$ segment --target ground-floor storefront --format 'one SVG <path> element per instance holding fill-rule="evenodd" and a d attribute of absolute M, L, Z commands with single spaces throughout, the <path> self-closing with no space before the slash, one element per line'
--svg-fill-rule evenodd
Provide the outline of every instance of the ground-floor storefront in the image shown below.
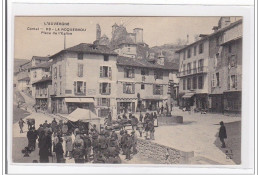
<path fill-rule="evenodd" d="M 36 98 L 36 105 L 39 106 L 40 109 L 46 111 L 48 108 L 48 98 Z"/>
<path fill-rule="evenodd" d="M 210 94 L 209 97 L 209 111 L 212 112 L 219 113 L 223 113 L 224 111 L 224 98 L 223 94 Z"/>
<path fill-rule="evenodd" d="M 120 98 L 122 99 L 117 99 L 117 114 L 131 113 L 135 113 L 136 111 L 137 99 L 133 98 L 132 99 L 128 98 Z"/>
<path fill-rule="evenodd" d="M 231 91 L 233 92 L 229 91 L 231 92 L 225 92 L 223 93 L 224 99 L 223 97 L 224 104 L 224 108 L 225 112 L 240 113 L 241 111 L 241 100 L 242 102 L 241 95 L 241 91 Z"/>
<path fill-rule="evenodd" d="M 187 110 L 197 110 L 199 111 L 204 110 L 204 111 L 208 109 L 208 94 L 205 93 L 201 94 L 197 94 L 192 92 L 188 92 L 190 93 L 181 94 L 179 98 L 179 103 L 181 108 L 185 108 Z"/>
<path fill-rule="evenodd" d="M 94 112 L 95 112 L 94 107 L 94 99 L 92 98 L 77 98 L 79 97 L 74 98 L 58 97 L 52 97 L 51 100 L 51 112 L 54 113 L 70 114 L 72 112 L 76 109 L 79 108 L 88 109 Z"/>

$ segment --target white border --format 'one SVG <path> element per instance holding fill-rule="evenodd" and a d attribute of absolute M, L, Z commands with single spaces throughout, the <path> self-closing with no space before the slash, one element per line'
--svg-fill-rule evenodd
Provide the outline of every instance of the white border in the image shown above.
<path fill-rule="evenodd" d="M 8 65 L 7 69 L 8 79 L 8 92 L 7 97 L 12 97 L 13 57 L 14 35 L 14 16 L 17 15 L 21 16 L 32 15 L 42 16 L 46 15 L 75 16 L 158 16 L 243 16 L 243 25 L 244 29 L 243 38 L 243 68 L 242 117 L 242 165 L 232 166 L 219 166 L 197 165 L 174 165 L 170 166 L 152 165 L 111 165 L 107 166 L 99 165 L 81 165 L 41 166 L 33 166 L 26 164 L 12 164 L 8 160 L 8 173 L 15 174 L 24 173 L 22 174 L 39 173 L 59 173 L 64 174 L 85 173 L 98 174 L 102 173 L 111 174 L 127 173 L 154 174 L 170 174 L 174 173 L 183 174 L 242 174 L 253 174 L 254 161 L 254 133 L 254 105 L 252 105 L 254 100 L 254 88 L 253 84 L 254 80 L 254 43 L 253 45 L 254 38 L 253 25 L 254 21 L 253 6 L 224 6 L 176 5 L 150 5 L 110 4 L 108 5 L 100 4 L 35 4 L 29 3 L 25 4 L 19 3 L 13 3 L 9 0 L 8 22 Z M 8 109 L 7 124 L 12 127 L 12 98 L 8 98 Z M 11 142 L 11 138 L 12 129 L 9 127 L 7 131 L 8 141 L 8 158 L 10 161 Z M 54 2 L 61 3 L 61 1 Z"/>

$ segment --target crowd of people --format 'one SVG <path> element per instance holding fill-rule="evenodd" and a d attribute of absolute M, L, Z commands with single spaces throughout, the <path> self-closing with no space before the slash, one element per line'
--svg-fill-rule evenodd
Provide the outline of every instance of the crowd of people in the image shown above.
<path fill-rule="evenodd" d="M 121 163 L 120 154 L 124 155 L 126 160 L 130 160 L 138 152 L 137 147 L 137 136 L 136 132 L 139 132 L 139 137 L 143 137 L 143 133 L 145 133 L 145 139 L 154 139 L 154 121 L 156 117 L 156 113 L 151 113 L 153 114 L 146 113 L 144 117 L 141 113 L 138 120 L 133 114 L 119 116 L 116 120 L 112 121 L 112 117 L 108 115 L 105 127 L 99 128 L 94 124 L 89 123 L 88 128 L 81 124 L 71 124 L 70 121 L 64 122 L 61 119 L 58 123 L 55 118 L 49 124 L 47 120 L 36 129 L 34 123 L 28 124 L 29 129 L 27 133 L 28 145 L 27 149 L 31 152 L 35 150 L 37 145 L 36 143 L 38 140 L 39 156 L 39 163 L 46 163 L 50 162 L 55 163 L 64 163 L 69 159 L 74 159 L 75 163 L 84 163 L 88 162 L 97 163 Z M 25 123 L 22 119 L 18 122 L 22 133 L 23 131 L 23 124 Z M 112 126 L 115 122 L 121 125 L 118 129 Z"/>

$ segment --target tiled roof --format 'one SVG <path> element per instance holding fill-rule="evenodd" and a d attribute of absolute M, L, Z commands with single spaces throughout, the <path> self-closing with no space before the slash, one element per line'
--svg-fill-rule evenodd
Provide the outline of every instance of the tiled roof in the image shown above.
<path fill-rule="evenodd" d="M 241 23 L 242 23 L 242 19 L 241 19 L 237 21 L 232 23 L 229 25 L 221 29 L 219 29 L 219 30 L 204 37 L 197 41 L 185 46 L 182 48 L 176 51 L 176 53 L 178 53 L 183 50 L 195 44 L 210 38 L 210 37 L 215 36 L 215 35 L 225 31 Z"/>
<path fill-rule="evenodd" d="M 32 59 L 38 60 L 42 60 L 47 61 L 51 58 L 47 57 L 37 56 L 33 56 Z"/>
<path fill-rule="evenodd" d="M 176 65 L 173 66 L 174 63 L 170 64 L 168 63 L 170 62 L 165 62 L 164 66 L 157 64 L 158 63 L 153 64 L 148 61 L 149 60 L 143 59 L 138 59 L 126 57 L 118 56 L 117 61 L 117 65 L 126 66 L 138 67 L 149 68 L 156 69 L 173 70 L 178 70 L 178 65 L 174 66 Z"/>
<path fill-rule="evenodd" d="M 52 81 L 52 77 L 50 76 L 48 77 L 44 77 L 40 80 L 36 82 L 32 83 L 35 84 L 36 84 L 48 81 Z"/>
<path fill-rule="evenodd" d="M 18 80 L 19 81 L 29 81 L 31 79 L 29 77 L 25 77 Z"/>
<path fill-rule="evenodd" d="M 45 62 L 43 63 L 42 63 L 32 67 L 30 67 L 30 69 L 43 68 L 49 68 L 52 64 L 52 62 Z"/>
<path fill-rule="evenodd" d="M 51 56 L 50 58 L 52 58 L 58 55 L 63 52 L 75 52 L 82 53 L 99 54 L 105 54 L 112 55 L 116 55 L 118 54 L 110 50 L 111 49 L 104 45 L 97 45 L 85 43 L 80 43 L 82 44 L 79 44 L 75 46 L 62 50 L 59 52 Z"/>

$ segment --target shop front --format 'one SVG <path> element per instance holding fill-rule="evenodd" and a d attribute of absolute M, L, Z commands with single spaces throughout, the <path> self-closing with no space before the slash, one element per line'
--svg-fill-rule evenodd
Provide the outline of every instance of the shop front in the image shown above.
<path fill-rule="evenodd" d="M 224 106 L 225 112 L 237 113 L 241 113 L 241 101 L 242 103 L 241 96 L 241 91 L 234 91 L 230 92 L 228 91 L 223 93 L 224 95 Z"/>
<path fill-rule="evenodd" d="M 136 111 L 137 99 L 117 99 L 117 114 L 124 114 L 131 113 L 135 113 Z"/>

